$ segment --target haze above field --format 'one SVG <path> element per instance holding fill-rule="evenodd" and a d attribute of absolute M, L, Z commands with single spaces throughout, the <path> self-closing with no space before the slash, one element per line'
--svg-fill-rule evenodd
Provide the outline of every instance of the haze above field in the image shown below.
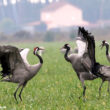
<path fill-rule="evenodd" d="M 38 40 L 39 41 L 50 41 L 69 40 L 73 39 L 76 35 L 77 27 L 80 26 L 84 26 L 90 30 L 97 38 L 98 39 L 103 39 L 103 35 L 105 39 L 110 39 L 109 34 L 110 36 L 110 13 L 109 15 L 110 6 L 109 8 L 110 1 L 106 0 L 55 0 L 1 0 L 0 3 L 0 40 L 4 40 L 15 39 L 15 41 L 19 39 L 22 40 L 27 40 L 27 38 L 33 39 L 33 38 Z M 49 36 L 48 38 L 46 37 Z"/>

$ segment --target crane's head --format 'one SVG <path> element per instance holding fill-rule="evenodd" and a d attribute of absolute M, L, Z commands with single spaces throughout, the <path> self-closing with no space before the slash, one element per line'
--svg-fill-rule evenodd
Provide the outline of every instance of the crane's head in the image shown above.
<path fill-rule="evenodd" d="M 103 40 L 101 45 L 100 45 L 102 49 L 105 45 L 106 46 L 110 44 L 107 42 L 105 41 L 107 40 Z"/>
<path fill-rule="evenodd" d="M 70 50 L 70 48 L 69 44 L 65 44 L 61 49 L 65 49 Z"/>
<path fill-rule="evenodd" d="M 36 47 L 35 47 L 33 52 L 34 54 L 35 56 L 39 50 L 44 50 L 44 48 Z"/>

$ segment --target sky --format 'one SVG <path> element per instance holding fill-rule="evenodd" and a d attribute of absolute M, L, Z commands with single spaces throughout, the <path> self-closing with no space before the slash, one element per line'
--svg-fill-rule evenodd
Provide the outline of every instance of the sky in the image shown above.
<path fill-rule="evenodd" d="M 54 1 L 52 0 L 26 0 L 32 3 L 39 3 L 39 2 L 43 4 L 45 4 L 47 1 L 51 3 L 52 2 Z M 20 0 L 11 0 L 9 1 L 13 4 L 17 4 L 15 3 L 22 1 Z M 3 0 L 3 3 L 5 6 L 8 5 L 7 1 L 9 0 Z M 55 0 L 58 2 L 60 0 Z"/>

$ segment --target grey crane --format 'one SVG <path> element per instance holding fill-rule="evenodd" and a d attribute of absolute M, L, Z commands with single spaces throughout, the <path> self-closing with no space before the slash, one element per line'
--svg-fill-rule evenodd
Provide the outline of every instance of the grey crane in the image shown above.
<path fill-rule="evenodd" d="M 28 81 L 34 77 L 38 72 L 42 66 L 43 62 L 43 60 L 41 56 L 37 53 L 40 50 L 42 50 L 42 48 L 36 47 L 34 49 L 34 53 L 33 51 L 34 55 L 35 55 L 39 58 L 40 62 L 38 64 L 30 65 L 27 60 L 26 58 L 29 51 L 29 49 L 27 48 L 23 50 L 22 49 L 21 53 L 17 47 L 8 45 L 9 46 L 0 46 L 0 61 L 2 68 L 1 75 L 3 78 L 2 77 L 1 81 L 8 82 L 18 83 L 18 86 L 15 92 L 14 93 L 14 97 L 17 102 L 16 94 L 19 88 L 22 87 L 20 92 L 19 95 L 20 100 L 22 101 L 22 99 L 21 94 Z"/>
<path fill-rule="evenodd" d="M 110 58 L 109 49 L 109 43 L 104 40 L 103 40 L 101 45 L 103 49 L 104 45 L 106 48 L 106 56 L 109 62 L 110 62 Z"/>
<path fill-rule="evenodd" d="M 67 61 L 71 63 L 73 68 L 75 71 L 78 77 L 82 84 L 83 90 L 83 98 L 85 95 L 86 87 L 84 83 L 85 80 L 92 80 L 98 78 L 98 74 L 95 74 L 96 69 L 95 71 L 94 66 L 97 65 L 95 58 L 95 44 L 94 37 L 90 35 L 90 33 L 83 28 L 79 27 L 77 39 L 76 41 L 78 49 L 78 54 L 73 53 L 73 54 L 68 55 L 70 48 L 69 44 L 65 44 L 62 48 L 66 49 L 66 53 L 65 53 L 64 57 L 66 60 Z"/>
<path fill-rule="evenodd" d="M 103 40 L 101 45 L 100 45 L 102 49 L 105 45 L 106 49 L 106 56 L 108 61 L 110 62 L 110 58 L 109 49 L 109 43 L 105 40 Z M 99 90 L 101 91 L 102 84 L 103 84 L 105 80 L 107 80 L 109 81 L 108 84 L 108 89 L 107 90 L 109 93 L 110 89 L 109 91 L 110 86 L 110 80 L 108 80 L 108 77 L 110 76 L 106 76 L 106 75 L 105 73 L 106 79 L 105 77 L 102 81 L 102 83 Z M 110 67 L 105 67 L 107 66 L 103 67 L 106 71 L 109 71 L 109 69 Z M 109 73 L 110 72 L 108 72 L 108 73 Z"/>

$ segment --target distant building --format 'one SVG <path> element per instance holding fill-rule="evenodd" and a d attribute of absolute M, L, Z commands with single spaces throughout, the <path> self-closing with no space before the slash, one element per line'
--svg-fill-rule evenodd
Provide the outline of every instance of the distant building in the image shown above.
<path fill-rule="evenodd" d="M 88 22 L 83 20 L 83 17 L 82 10 L 78 8 L 77 7 L 70 4 L 66 2 L 56 2 L 52 3 L 47 6 L 41 10 L 41 21 L 45 23 L 47 25 L 47 29 L 58 28 L 68 27 L 75 26 L 82 26 L 89 25 L 89 23 Z"/>

